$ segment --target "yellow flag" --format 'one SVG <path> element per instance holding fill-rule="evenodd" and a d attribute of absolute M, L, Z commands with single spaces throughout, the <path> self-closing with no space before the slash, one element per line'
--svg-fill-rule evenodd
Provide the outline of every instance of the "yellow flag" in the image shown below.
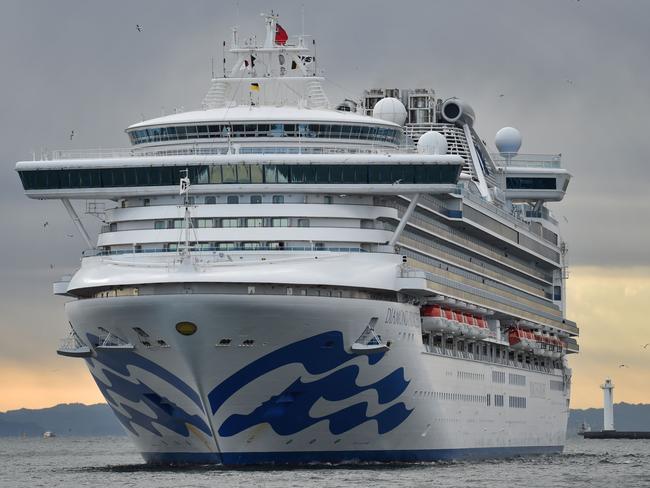
<path fill-rule="evenodd" d="M 250 86 L 250 90 L 253 91 L 260 91 L 260 87 L 259 83 L 251 83 Z"/>

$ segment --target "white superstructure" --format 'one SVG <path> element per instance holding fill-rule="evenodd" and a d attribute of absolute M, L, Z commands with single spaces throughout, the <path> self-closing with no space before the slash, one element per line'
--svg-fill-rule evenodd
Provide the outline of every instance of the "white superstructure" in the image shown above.
<path fill-rule="evenodd" d="M 576 325 L 565 317 L 566 247 L 546 202 L 562 200 L 570 178 L 557 156 L 519 155 L 515 128 L 498 137 L 499 154 L 491 154 L 474 130 L 475 114 L 469 105 L 458 99 L 439 100 L 433 90 L 372 89 L 361 102 L 346 101 L 333 110 L 323 90 L 315 59 L 302 36 L 293 41 L 269 14 L 264 44 L 240 40 L 233 30 L 231 65 L 224 77 L 213 79 L 202 110 L 174 114 L 134 124 L 126 129 L 132 145 L 127 150 L 57 151 L 39 160 L 18 162 L 16 168 L 29 198 L 60 199 L 89 245 L 75 274 L 54 284 L 54 293 L 71 298 L 65 305 L 71 329 L 58 354 L 84 358 L 99 388 L 148 462 L 280 463 L 456 459 L 558 452 L 564 447 L 571 377 L 565 354 L 578 351 Z M 80 220 L 70 200 L 86 200 L 105 222 L 95 244 Z"/>

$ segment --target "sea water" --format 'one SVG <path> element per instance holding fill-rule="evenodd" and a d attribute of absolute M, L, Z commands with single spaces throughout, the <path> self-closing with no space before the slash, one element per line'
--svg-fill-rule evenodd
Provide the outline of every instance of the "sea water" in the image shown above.
<path fill-rule="evenodd" d="M 569 439 L 564 454 L 471 462 L 454 462 L 403 464 L 320 465 L 305 467 L 271 467 L 227 468 L 215 466 L 202 466 L 187 468 L 163 468 L 146 466 L 127 437 L 108 437 L 86 438 L 57 437 L 48 439 L 34 438 L 0 438 L 0 487 L 75 487 L 79 486 L 108 487 L 171 487 L 244 487 L 248 488 L 277 487 L 391 487 L 481 487 L 559 488 L 594 487 L 623 488 L 650 487 L 650 440 L 584 440 L 580 438 Z"/>

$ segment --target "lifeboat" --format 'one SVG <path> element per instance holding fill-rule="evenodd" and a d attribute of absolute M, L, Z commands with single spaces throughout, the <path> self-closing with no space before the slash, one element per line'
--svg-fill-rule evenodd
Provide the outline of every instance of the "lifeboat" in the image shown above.
<path fill-rule="evenodd" d="M 448 321 L 440 305 L 426 305 L 421 308 L 422 327 L 424 331 L 439 332 L 445 332 L 448 328 L 447 323 Z"/>
<path fill-rule="evenodd" d="M 478 324 L 476 322 L 474 316 L 468 313 L 461 313 L 462 317 L 465 328 L 464 332 L 468 337 L 477 338 L 479 334 Z"/>
<path fill-rule="evenodd" d="M 535 336 L 532 332 L 526 331 L 519 329 L 510 329 L 508 335 L 509 342 L 511 347 L 517 350 L 522 350 L 532 352 L 537 350 L 538 346 L 537 341 Z"/>
<path fill-rule="evenodd" d="M 483 338 L 487 338 L 489 335 L 489 329 L 486 321 L 483 317 L 475 316 L 475 320 L 477 325 L 478 331 L 478 338 L 483 339 Z"/>
<path fill-rule="evenodd" d="M 453 334 L 459 334 L 464 332 L 464 325 L 462 322 L 462 318 L 459 313 L 454 311 L 450 309 L 444 309 L 445 315 L 448 321 L 447 324 L 449 332 Z"/>

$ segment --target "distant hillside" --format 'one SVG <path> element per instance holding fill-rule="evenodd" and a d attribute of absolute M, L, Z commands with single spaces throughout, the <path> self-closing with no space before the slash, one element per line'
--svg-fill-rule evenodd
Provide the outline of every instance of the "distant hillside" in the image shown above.
<path fill-rule="evenodd" d="M 616 430 L 623 431 L 650 431 L 650 404 L 630 404 L 622 402 L 614 405 L 614 422 Z M 568 435 L 576 435 L 580 424 L 584 421 L 588 423 L 594 431 L 602 430 L 603 426 L 603 408 L 592 408 L 583 410 L 571 409 L 569 420 Z"/>
<path fill-rule="evenodd" d="M 91 436 L 124 435 L 123 429 L 107 404 L 86 405 L 82 404 L 61 404 L 53 407 L 41 409 L 22 409 L 9 411 L 0 414 L 0 436 L 39 436 L 46 431 L 53 431 L 60 436 Z"/>
<path fill-rule="evenodd" d="M 111 411 L 110 407 L 105 404 L 86 405 L 82 404 L 61 404 L 53 407 L 41 409 L 24 409 L 9 411 L 0 414 L 0 437 L 15 436 L 41 436 L 44 431 L 53 431 L 60 436 L 91 436 L 124 435 L 125 432 Z M 641 430 L 650 431 L 650 404 L 635 404 L 619 403 L 614 406 L 615 427 L 619 430 Z M 585 421 L 595 430 L 601 430 L 603 425 L 603 409 L 592 408 L 583 410 L 571 410 L 568 427 L 568 436 L 576 436 L 581 423 Z"/>

